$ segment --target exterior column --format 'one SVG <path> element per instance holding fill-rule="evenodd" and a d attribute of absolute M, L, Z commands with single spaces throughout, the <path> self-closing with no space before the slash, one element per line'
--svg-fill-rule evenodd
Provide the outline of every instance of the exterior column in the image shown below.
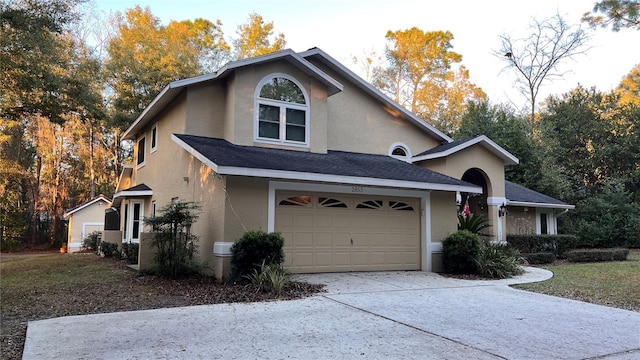
<path fill-rule="evenodd" d="M 504 242 L 506 239 L 504 230 L 506 227 L 506 216 L 500 216 L 500 207 L 506 204 L 506 198 L 492 197 L 487 198 L 488 210 L 488 218 L 490 224 L 492 228 L 492 234 L 495 240 L 499 242 Z"/>

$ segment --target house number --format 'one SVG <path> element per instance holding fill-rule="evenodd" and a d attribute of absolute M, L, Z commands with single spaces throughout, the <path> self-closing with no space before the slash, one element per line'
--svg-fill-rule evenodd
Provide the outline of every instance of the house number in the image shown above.
<path fill-rule="evenodd" d="M 355 185 L 353 186 L 352 187 L 352 193 L 363 193 L 364 191 L 364 187 L 359 185 Z"/>

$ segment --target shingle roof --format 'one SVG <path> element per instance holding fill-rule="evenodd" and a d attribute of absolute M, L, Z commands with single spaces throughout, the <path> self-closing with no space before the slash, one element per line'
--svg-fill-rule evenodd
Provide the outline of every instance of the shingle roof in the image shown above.
<path fill-rule="evenodd" d="M 444 152 L 450 149 L 467 142 L 474 139 L 474 137 L 469 137 L 467 138 L 462 139 L 451 141 L 453 142 L 446 143 L 430 149 L 419 154 L 415 155 L 416 157 L 437 153 Z"/>
<path fill-rule="evenodd" d="M 573 208 L 573 206 L 562 201 L 543 194 L 514 183 L 509 181 L 505 181 L 505 195 L 508 201 L 513 202 L 552 205 L 556 205 L 565 208 Z"/>
<path fill-rule="evenodd" d="M 135 191 L 147 191 L 152 190 L 150 187 L 143 183 L 126 189 L 121 190 L 130 192 Z"/>
<path fill-rule="evenodd" d="M 307 174 L 316 174 L 403 181 L 466 187 L 477 187 L 476 185 L 441 174 L 385 155 L 378 155 L 338 151 L 329 151 L 325 154 L 314 153 L 303 151 L 288 150 L 250 146 L 234 145 L 223 139 L 212 138 L 189 135 L 177 135 L 173 136 L 219 167 L 271 170 Z"/>

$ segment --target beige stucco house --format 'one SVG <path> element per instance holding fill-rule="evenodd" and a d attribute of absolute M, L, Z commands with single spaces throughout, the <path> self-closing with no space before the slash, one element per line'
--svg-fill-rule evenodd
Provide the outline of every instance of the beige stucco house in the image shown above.
<path fill-rule="evenodd" d="M 197 202 L 201 207 L 200 217 L 192 231 L 199 236 L 199 256 L 221 280 L 228 275 L 231 244 L 248 230 L 279 231 L 285 238 L 285 265 L 293 272 L 325 272 L 399 270 L 437 271 L 441 269 L 441 241 L 456 230 L 459 199 L 470 195 L 474 209 L 487 215 L 496 239 L 504 239 L 510 227 L 506 213 L 517 214 L 515 209 L 528 208 L 527 221 L 535 221 L 537 198 L 511 202 L 508 197 L 509 183 L 504 180 L 504 166 L 515 166 L 519 160 L 485 136 L 455 141 L 393 101 L 321 50 L 315 48 L 299 53 L 287 50 L 254 58 L 231 62 L 213 74 L 172 82 L 152 101 L 123 135 L 123 139 L 134 141 L 134 164 L 125 167 L 114 196 L 113 205 L 120 213 L 120 229 L 105 231 L 105 242 L 140 242 L 140 269 L 151 266 L 150 232 L 143 219 L 176 199 Z M 544 208 L 554 214 L 571 206 L 545 197 Z M 547 226 L 554 217 L 546 217 Z"/>
<path fill-rule="evenodd" d="M 93 232 L 102 232 L 104 228 L 105 210 L 111 207 L 112 202 L 103 195 L 100 195 L 72 209 L 67 211 L 63 214 L 63 218 L 67 221 L 67 252 L 71 253 L 80 251 L 85 237 Z"/>

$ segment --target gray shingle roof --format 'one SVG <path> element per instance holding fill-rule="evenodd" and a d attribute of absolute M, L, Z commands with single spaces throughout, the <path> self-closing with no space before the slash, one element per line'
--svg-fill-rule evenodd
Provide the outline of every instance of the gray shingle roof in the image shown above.
<path fill-rule="evenodd" d="M 124 191 L 131 192 L 134 191 L 147 191 L 152 190 L 150 187 L 143 183 L 126 189 L 121 190 Z"/>
<path fill-rule="evenodd" d="M 173 135 L 217 166 L 224 167 L 275 170 L 293 172 L 393 180 L 457 186 L 476 187 L 476 185 L 441 174 L 385 155 L 378 155 L 338 151 L 330 151 L 326 154 L 312 153 L 311 152 L 235 145 L 221 139 L 179 134 Z"/>
<path fill-rule="evenodd" d="M 462 139 L 456 140 L 455 140 L 451 142 L 443 144 L 425 151 L 419 154 L 415 155 L 415 157 L 419 157 L 425 155 L 426 155 L 443 152 L 462 144 L 463 144 L 474 139 L 476 137 L 470 137 Z"/>
<path fill-rule="evenodd" d="M 557 205 L 564 206 L 568 206 L 570 205 L 562 201 L 543 194 L 514 183 L 509 181 L 505 181 L 505 194 L 506 198 L 510 201 L 530 203 L 547 204 Z"/>

